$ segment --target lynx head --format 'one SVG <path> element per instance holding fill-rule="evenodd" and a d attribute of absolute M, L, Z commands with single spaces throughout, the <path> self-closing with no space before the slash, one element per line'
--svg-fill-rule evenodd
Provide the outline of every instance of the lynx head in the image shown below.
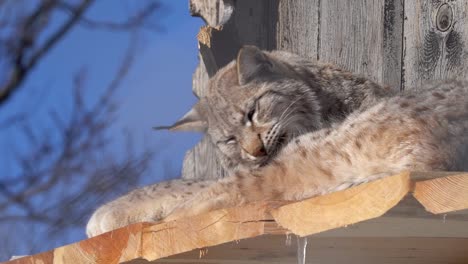
<path fill-rule="evenodd" d="M 244 168 L 254 168 L 265 164 L 291 139 L 303 133 L 321 128 L 322 124 L 319 105 L 314 94 L 308 85 L 291 66 L 279 56 L 272 53 L 264 52 L 253 46 L 245 46 L 239 52 L 236 60 L 219 70 L 217 74 L 210 79 L 207 93 L 186 115 L 168 129 L 173 130 L 181 130 L 202 131 L 207 133 L 219 152 L 221 160 L 227 169 Z"/>

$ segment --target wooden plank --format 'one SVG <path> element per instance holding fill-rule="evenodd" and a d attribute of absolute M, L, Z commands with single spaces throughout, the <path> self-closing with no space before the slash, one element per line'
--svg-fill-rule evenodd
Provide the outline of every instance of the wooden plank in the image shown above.
<path fill-rule="evenodd" d="M 430 80 L 444 79 L 449 78 L 461 78 L 465 77 L 468 70 L 468 46 L 468 30 L 467 26 L 468 1 L 421 0 L 405 4 L 404 10 L 405 15 L 404 28 L 404 55 L 403 64 L 404 74 L 403 81 L 405 89 L 415 89 L 421 86 Z"/>
<path fill-rule="evenodd" d="M 391 238 L 385 237 L 363 238 L 356 237 L 352 238 L 328 238 L 312 236 L 308 238 L 306 263 L 334 264 L 338 263 L 355 264 L 447 264 L 466 264 L 468 259 L 466 252 L 468 248 L 468 239 L 438 238 Z M 270 235 L 225 244 L 210 248 L 200 257 L 200 249 L 151 262 L 143 261 L 130 263 L 135 264 L 162 263 L 183 264 L 187 263 L 233 263 L 251 264 L 270 263 L 287 264 L 298 263 L 296 254 L 297 248 L 297 240 L 293 235 L 290 240 L 291 244 L 287 245 L 286 236 Z"/>
<path fill-rule="evenodd" d="M 277 30 L 277 49 L 289 51 L 311 59 L 317 59 L 319 28 L 320 0 L 284 0 L 279 3 Z"/>
<path fill-rule="evenodd" d="M 348 70 L 365 75 L 377 82 L 385 84 L 399 91 L 401 72 L 401 22 L 402 2 L 397 0 L 377 1 L 372 0 L 360 1 L 351 1 L 329 0 L 320 2 L 320 30 L 318 44 L 318 58 L 323 61 L 332 62 Z"/>
<path fill-rule="evenodd" d="M 222 178 L 227 175 L 217 157 L 217 153 L 214 145 L 210 141 L 209 136 L 204 136 L 200 142 L 196 146 L 190 150 L 186 152 L 184 159 L 182 170 L 182 177 L 185 179 L 217 179 Z"/>
<path fill-rule="evenodd" d="M 339 192 L 329 194 L 304 201 L 283 206 L 277 209 L 273 209 L 271 213 L 277 222 L 283 227 L 290 230 L 297 235 L 304 236 L 321 232 L 381 216 L 398 203 L 410 191 L 410 186 L 409 173 L 402 173 L 402 174 L 377 180 L 368 184 L 364 184 Z"/>
<path fill-rule="evenodd" d="M 132 225 L 44 253 L 8 262 L 9 264 L 28 263 L 94 263 L 98 264 L 117 263 L 141 258 L 152 260 L 200 248 L 209 247 L 232 241 L 268 234 L 283 234 L 293 232 L 300 235 L 308 235 L 342 226 L 341 231 L 330 231 L 316 236 L 324 239 L 336 237 L 373 238 L 380 235 L 387 237 L 432 237 L 449 236 L 456 238 L 468 236 L 468 229 L 462 228 L 467 223 L 454 219 L 447 220 L 430 218 L 422 220 L 408 216 L 402 217 L 389 217 L 355 225 L 351 224 L 373 218 L 384 213 L 410 191 L 410 186 L 417 186 L 418 182 L 410 183 L 409 173 L 403 173 L 341 191 L 297 202 L 285 202 L 275 201 L 259 202 L 239 207 L 223 209 L 192 217 L 163 223 L 141 223 Z M 468 178 L 468 173 L 446 176 L 442 173 L 442 177 L 424 181 L 438 181 L 447 177 Z M 438 173 L 430 175 L 435 178 Z"/>
<path fill-rule="evenodd" d="M 141 238 L 141 230 L 150 224 L 144 223 L 137 223 L 114 231 L 103 234 L 94 239 L 89 239 L 85 240 L 42 253 L 31 256 L 20 258 L 12 261 L 4 262 L 10 264 L 29 264 L 33 263 L 42 264 L 89 263 L 117 263 L 128 260 L 134 259 L 139 257 L 139 250 Z"/>
<path fill-rule="evenodd" d="M 209 76 L 203 61 L 199 54 L 199 62 L 193 75 L 192 82 L 192 90 L 194 94 L 197 98 L 203 97 L 205 94 L 205 87 L 207 87 L 209 79 Z"/>
<path fill-rule="evenodd" d="M 431 213 L 426 210 L 413 196 L 409 194 L 395 207 L 391 209 L 384 215 L 385 217 L 402 218 L 412 218 L 425 219 L 440 220 L 444 218 L 452 220 L 463 221 L 468 221 L 468 210 L 464 210 L 454 211 L 437 215 Z"/>
<path fill-rule="evenodd" d="M 257 46 L 262 49 L 272 50 L 277 48 L 277 44 L 276 40 L 277 30 L 278 12 L 279 0 L 258 0 L 254 1 L 248 0 L 238 0 L 236 3 L 236 11 L 233 15 L 233 24 L 235 28 L 235 33 L 241 45 L 251 44 Z M 239 50 L 235 50 L 236 55 Z"/>
<path fill-rule="evenodd" d="M 200 52 L 208 73 L 210 77 L 220 68 L 226 65 L 236 57 L 237 53 L 241 46 L 250 44 L 269 50 L 276 49 L 276 29 L 278 17 L 278 6 L 279 0 L 260 0 L 256 1 L 240 0 L 234 3 L 234 11 L 231 15 L 230 19 L 221 27 L 203 27 L 200 31 L 198 38 L 200 45 Z"/>
<path fill-rule="evenodd" d="M 402 90 L 401 81 L 402 83 L 402 69 L 403 35 L 403 24 L 404 0 L 385 0 L 384 3 L 383 26 L 382 33 L 383 31 L 383 53 L 382 84 L 387 85 L 396 90 Z"/>
<path fill-rule="evenodd" d="M 438 238 L 468 238 L 468 220 L 455 220 L 449 216 L 442 216 L 442 215 L 435 218 L 421 218 L 393 217 L 385 216 L 354 224 L 341 228 L 331 230 L 314 235 L 317 237 L 332 237 L 336 238 L 343 237 L 400 237 L 415 237 Z"/>
<path fill-rule="evenodd" d="M 430 212 L 436 214 L 444 213 L 468 208 L 468 174 L 460 174 L 458 175 L 453 175 L 441 178 L 417 182 L 414 188 L 414 197 Z"/>
<path fill-rule="evenodd" d="M 268 218 L 268 210 L 272 207 L 280 205 L 274 202 L 270 203 L 262 203 L 249 204 L 245 207 L 231 208 L 214 211 L 207 214 L 192 217 L 154 225 L 146 228 L 142 232 L 142 237 L 141 256 L 150 260 L 172 255 L 182 252 L 189 251 L 193 249 L 207 247 L 241 239 L 258 236 L 264 234 L 264 219 Z"/>

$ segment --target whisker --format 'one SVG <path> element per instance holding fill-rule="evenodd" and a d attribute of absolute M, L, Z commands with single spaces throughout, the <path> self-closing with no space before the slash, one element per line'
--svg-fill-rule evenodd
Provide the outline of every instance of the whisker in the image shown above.
<path fill-rule="evenodd" d="M 281 120 L 286 112 L 291 108 L 289 107 L 291 107 L 301 99 L 300 97 L 298 98 L 289 105 L 283 112 L 280 116 L 279 120 Z"/>

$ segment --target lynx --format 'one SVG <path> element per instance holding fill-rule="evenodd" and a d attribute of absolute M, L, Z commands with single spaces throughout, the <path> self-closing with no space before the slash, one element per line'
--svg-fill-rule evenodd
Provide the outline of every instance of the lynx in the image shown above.
<path fill-rule="evenodd" d="M 253 47 L 246 47 L 240 51 L 237 60 L 224 68 L 210 81 L 209 93 L 217 95 L 200 99 L 193 109 L 170 129 L 192 129 L 206 131 L 223 156 L 224 162 L 232 171 L 230 176 L 218 181 L 177 181 L 145 187 L 129 194 L 100 208 L 95 212 L 87 226 L 88 235 L 93 236 L 133 222 L 167 220 L 198 214 L 219 208 L 235 206 L 258 200 L 299 200 L 343 189 L 405 170 L 466 170 L 468 166 L 465 161 L 468 151 L 468 81 L 447 81 L 436 83 L 419 91 L 413 90 L 400 94 L 396 94 L 362 77 L 354 75 L 330 65 L 308 62 L 288 53 L 280 52 L 263 52 Z"/>
<path fill-rule="evenodd" d="M 278 152 L 282 147 L 294 138 L 305 133 L 325 128 L 340 122 L 353 111 L 365 109 L 372 105 L 381 98 L 394 95 L 395 91 L 360 76 L 354 75 L 333 65 L 305 59 L 294 54 L 282 51 L 264 52 L 253 46 L 246 46 L 239 51 L 237 58 L 218 72 L 211 80 L 205 96 L 181 119 L 172 126 L 163 128 L 174 130 L 189 130 L 206 132 L 215 146 L 223 166 L 229 175 L 240 169 L 251 169 L 267 164 Z"/>

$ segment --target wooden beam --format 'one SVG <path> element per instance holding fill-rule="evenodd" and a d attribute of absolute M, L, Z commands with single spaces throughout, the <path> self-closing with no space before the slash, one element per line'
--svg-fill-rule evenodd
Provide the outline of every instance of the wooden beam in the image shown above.
<path fill-rule="evenodd" d="M 434 264 L 467 264 L 467 257 L 468 239 L 440 238 L 421 238 L 407 237 L 403 238 L 387 237 L 345 237 L 337 238 L 308 236 L 306 263 L 335 264 L 339 263 L 354 264 Z M 294 264 L 298 263 L 296 254 L 297 248 L 297 239 L 292 235 L 288 240 L 285 235 L 279 236 L 268 235 L 231 243 L 224 244 L 204 250 L 194 250 L 189 252 L 150 262 L 142 260 L 129 262 L 125 264 L 146 264 L 161 263 L 182 264 L 195 263 L 202 264 L 207 263 L 240 264 L 260 264 L 269 263 Z"/>
<path fill-rule="evenodd" d="M 451 210 L 468 209 L 468 183 L 468 174 L 464 173 L 447 176 L 443 173 L 421 174 L 402 173 L 338 192 L 297 202 L 287 202 L 277 201 L 259 202 L 240 207 L 223 209 L 185 219 L 164 223 L 141 223 L 132 225 L 44 253 L 15 260 L 7 263 L 11 264 L 28 263 L 52 263 L 56 264 L 69 263 L 119 263 L 140 258 L 153 260 L 201 248 L 205 248 L 228 242 L 270 234 L 287 234 L 292 232 L 301 235 L 309 235 L 328 230 L 315 236 L 323 238 L 342 237 L 417 237 L 437 237 L 468 238 L 465 219 L 466 211 L 460 214 L 456 218 L 439 216 L 435 218 L 426 212 L 427 218 L 417 209 L 415 216 L 408 211 L 403 210 L 392 216 L 390 209 L 402 199 L 406 200 L 414 187 L 415 197 L 424 204 L 438 205 L 435 208 L 443 208 L 445 213 Z M 442 194 L 451 194 L 450 204 L 445 202 L 447 196 Z M 410 205 L 422 207 L 413 201 Z M 369 219 L 374 220 L 362 222 Z"/>
<path fill-rule="evenodd" d="M 464 209 L 468 207 L 468 174 L 460 174 L 458 175 L 453 175 L 435 179 L 417 182 L 414 189 L 414 196 L 425 208 L 429 212 L 436 214 L 444 213 Z"/>
<path fill-rule="evenodd" d="M 290 230 L 297 235 L 304 236 L 313 234 L 340 227 L 381 216 L 403 199 L 410 190 L 409 172 L 375 181 L 368 184 L 363 184 L 346 190 L 283 206 L 277 209 L 272 210 L 273 217 L 280 225 Z"/>

